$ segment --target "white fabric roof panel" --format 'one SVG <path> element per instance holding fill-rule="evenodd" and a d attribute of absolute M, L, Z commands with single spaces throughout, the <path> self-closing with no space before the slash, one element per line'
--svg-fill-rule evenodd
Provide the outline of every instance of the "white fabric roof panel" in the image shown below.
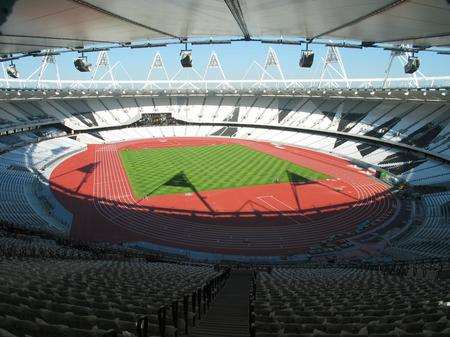
<path fill-rule="evenodd" d="M 349 36 L 358 36 L 360 40 L 369 41 L 404 41 L 409 43 L 427 44 L 431 42 L 420 37 L 446 35 L 446 40 L 441 42 L 441 44 L 449 44 L 450 38 L 450 4 L 445 0 L 416 0 L 406 2 L 393 8 L 381 15 L 375 15 L 362 21 L 358 24 L 336 31 L 334 35 L 338 37 L 345 38 Z M 435 44 L 438 44 L 437 39 Z"/>
<path fill-rule="evenodd" d="M 166 40 L 175 37 L 243 36 L 243 25 L 247 30 L 250 36 L 256 38 L 285 36 L 289 37 L 310 38 L 314 37 L 377 42 L 386 41 L 398 42 L 403 41 L 420 45 L 450 46 L 450 3 L 446 0 L 38 0 L 1 0 L 0 7 L 8 9 L 8 13 L 0 15 L 0 53 L 22 52 L 62 47 L 71 47 L 101 43 L 131 42 L 147 40 Z"/>
<path fill-rule="evenodd" d="M 257 36 L 264 35 L 274 35 L 312 37 L 332 29 L 363 15 L 371 12 L 392 2 L 391 0 L 372 0 L 370 1 L 358 0 L 249 0 L 240 0 L 249 29 L 252 34 Z"/>

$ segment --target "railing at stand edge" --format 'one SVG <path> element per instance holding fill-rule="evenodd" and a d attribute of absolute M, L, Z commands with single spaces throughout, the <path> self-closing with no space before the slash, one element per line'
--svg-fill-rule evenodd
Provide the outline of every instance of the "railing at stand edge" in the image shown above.
<path fill-rule="evenodd" d="M 202 286 L 190 294 L 185 294 L 182 299 L 183 305 L 184 330 L 183 334 L 188 335 L 190 323 L 194 326 L 197 326 L 197 319 L 200 320 L 210 307 L 216 297 L 218 292 L 222 289 L 226 281 L 230 275 L 230 271 L 228 268 L 219 275 L 208 281 Z M 178 298 L 169 305 L 160 306 L 157 313 L 158 319 L 158 327 L 160 336 L 164 337 L 166 333 L 167 319 L 167 310 L 171 310 L 172 322 L 175 329 L 174 336 L 177 337 L 178 335 L 179 302 Z M 149 337 L 149 316 L 141 316 L 136 323 L 136 331 L 137 337 Z M 189 297 L 191 300 L 192 315 L 189 315 Z M 188 321 L 192 318 L 192 322 Z"/>

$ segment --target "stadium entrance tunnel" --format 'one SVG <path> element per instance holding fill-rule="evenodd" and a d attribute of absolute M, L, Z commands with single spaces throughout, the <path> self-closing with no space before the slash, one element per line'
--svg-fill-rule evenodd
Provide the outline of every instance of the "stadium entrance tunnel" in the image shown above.
<path fill-rule="evenodd" d="M 402 230 L 403 222 L 397 221 L 400 216 L 404 216 L 405 205 L 398 200 L 386 184 L 376 179 L 370 172 L 343 159 L 301 148 L 288 146 L 276 146 L 270 143 L 224 138 L 163 138 L 127 142 L 115 144 L 90 145 L 86 151 L 77 154 L 64 161 L 53 171 L 50 181 L 53 192 L 60 201 L 75 216 L 70 233 L 73 238 L 89 241 L 103 241 L 139 243 L 145 242 L 152 248 L 173 252 L 211 254 L 218 256 L 267 257 L 307 257 L 329 254 L 361 254 L 361 248 L 379 250 L 385 243 L 385 239 L 392 233 Z M 204 189 L 189 166 L 181 170 L 177 168 L 157 185 L 142 197 L 138 197 L 120 154 L 123 150 L 156 149 L 189 149 L 235 144 L 263 155 L 295 166 L 274 173 L 277 177 L 270 183 L 211 189 Z M 321 179 L 310 179 L 297 172 L 299 166 L 320 174 Z M 163 188 L 182 188 L 181 193 L 157 194 Z M 146 166 L 146 175 L 155 174 L 151 166 Z M 211 179 L 219 179 L 216 171 Z M 230 176 L 228 184 L 234 183 Z"/>

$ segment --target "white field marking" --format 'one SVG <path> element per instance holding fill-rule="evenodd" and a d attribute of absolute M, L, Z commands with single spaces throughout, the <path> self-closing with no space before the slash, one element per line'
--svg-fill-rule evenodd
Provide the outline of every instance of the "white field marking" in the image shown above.
<path fill-rule="evenodd" d="M 273 209 L 278 212 L 283 213 L 283 211 L 278 208 L 265 200 L 264 199 L 264 198 L 268 199 L 272 199 L 276 201 L 282 205 L 293 211 L 297 211 L 277 198 L 271 195 L 269 196 L 260 196 L 256 198 L 261 201 Z M 303 224 L 294 218 L 288 215 L 284 215 L 287 217 L 294 221 L 294 222 L 298 224 Z M 302 214 L 298 214 L 300 215 L 310 220 L 308 217 Z"/>
<path fill-rule="evenodd" d="M 94 185 L 110 184 L 113 183 L 122 183 L 123 181 L 123 179 L 110 180 L 106 179 L 103 179 L 99 182 L 95 182 Z"/>

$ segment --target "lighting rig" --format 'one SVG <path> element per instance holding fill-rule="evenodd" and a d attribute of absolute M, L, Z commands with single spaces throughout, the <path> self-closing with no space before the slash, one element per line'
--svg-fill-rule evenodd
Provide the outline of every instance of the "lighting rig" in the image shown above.
<path fill-rule="evenodd" d="M 420 65 L 420 59 L 414 55 L 420 51 L 425 52 L 433 52 L 437 54 L 450 55 L 450 51 L 446 50 L 415 46 L 411 47 L 398 47 L 387 46 L 370 42 L 363 42 L 359 44 L 355 44 L 344 42 L 328 42 L 309 39 L 298 39 L 294 40 L 278 39 L 244 39 L 240 38 L 223 40 L 214 40 L 211 38 L 208 40 L 195 40 L 189 41 L 185 38 L 177 40 L 170 40 L 161 42 L 138 44 L 126 43 L 122 43 L 105 47 L 100 47 L 88 48 L 80 47 L 60 50 L 56 52 L 52 52 L 52 55 L 59 55 L 63 53 L 78 52 L 82 55 L 74 60 L 74 65 L 77 70 L 81 72 L 90 72 L 92 67 L 84 53 L 121 48 L 128 48 L 133 49 L 162 47 L 174 44 L 184 44 L 184 48 L 180 52 L 180 63 L 183 68 L 191 68 L 193 64 L 192 50 L 187 48 L 188 42 L 192 45 L 219 44 L 229 44 L 233 42 L 250 41 L 270 44 L 293 45 L 300 45 L 304 43 L 307 47 L 301 53 L 299 61 L 299 66 L 303 68 L 309 68 L 313 65 L 314 59 L 314 52 L 308 48 L 310 44 L 314 44 L 328 46 L 334 46 L 340 48 L 353 48 L 357 49 L 370 48 L 376 48 L 404 53 L 411 53 L 404 68 L 405 74 L 412 74 L 418 70 Z M 0 62 L 11 61 L 11 63 L 6 70 L 8 75 L 12 78 L 19 78 L 19 73 L 15 65 L 12 61 L 21 58 L 28 57 L 35 57 L 48 55 L 48 51 L 35 51 L 16 55 L 8 55 L 0 56 Z"/>

